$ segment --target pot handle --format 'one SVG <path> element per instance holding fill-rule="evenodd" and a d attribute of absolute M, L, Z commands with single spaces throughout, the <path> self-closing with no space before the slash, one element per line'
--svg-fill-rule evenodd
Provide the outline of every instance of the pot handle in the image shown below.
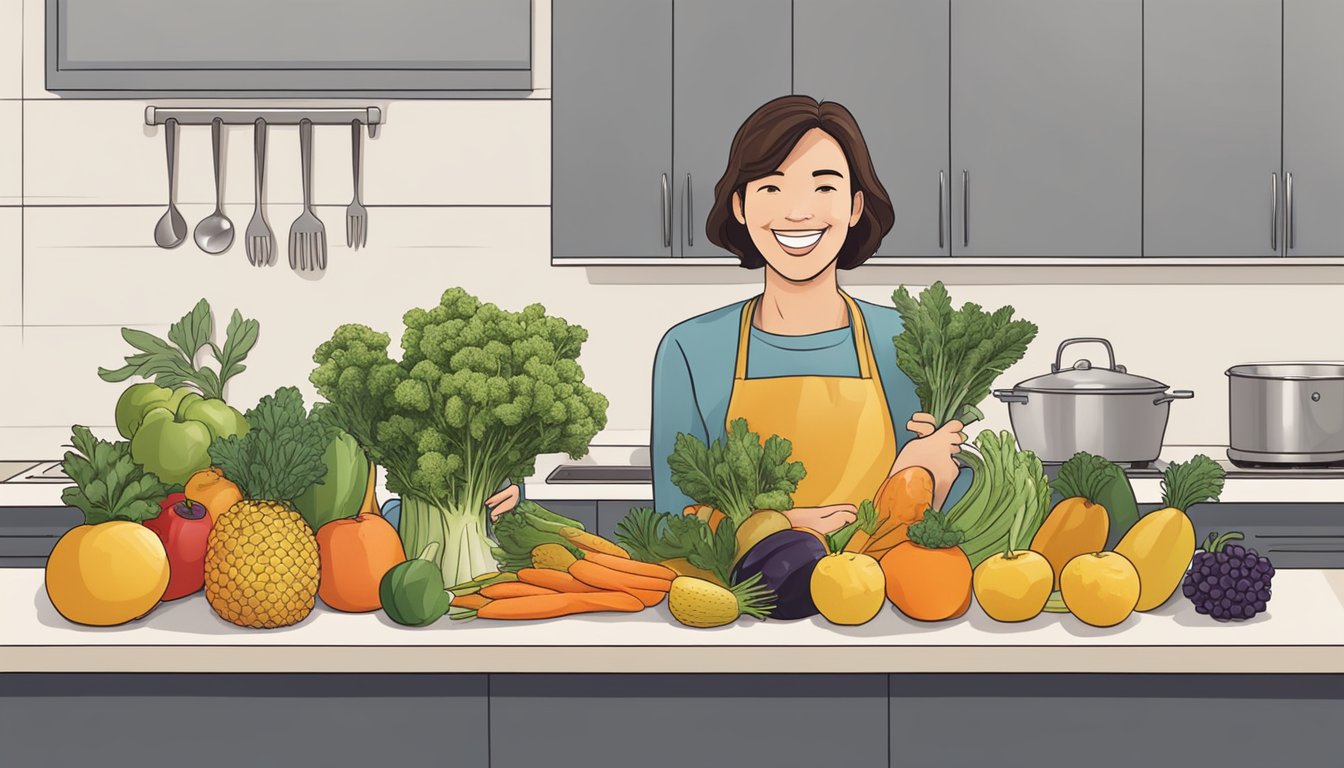
<path fill-rule="evenodd" d="M 1010 389 L 1000 389 L 991 391 L 993 396 L 1003 402 L 1008 403 L 1013 403 L 1024 404 L 1028 402 L 1028 395 L 1016 393 Z"/>
<path fill-rule="evenodd" d="M 1057 355 L 1056 360 L 1051 369 L 1052 372 L 1060 372 L 1062 364 L 1062 355 L 1065 348 L 1074 344 L 1092 342 L 1104 345 L 1108 353 L 1109 365 L 1107 367 L 1113 370 L 1121 370 L 1116 367 L 1115 357 L 1112 346 L 1108 340 L 1097 337 L 1080 337 L 1067 339 L 1061 343 L 1057 350 Z"/>
<path fill-rule="evenodd" d="M 1174 390 L 1169 393 L 1160 396 L 1154 399 L 1154 405 L 1158 405 L 1180 399 L 1189 399 L 1194 397 L 1193 391 L 1185 390 Z"/>

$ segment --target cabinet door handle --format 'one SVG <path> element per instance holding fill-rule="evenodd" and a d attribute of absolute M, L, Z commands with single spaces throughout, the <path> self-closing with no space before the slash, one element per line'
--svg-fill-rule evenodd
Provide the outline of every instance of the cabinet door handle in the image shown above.
<path fill-rule="evenodd" d="M 663 231 L 664 241 L 664 247 L 671 248 L 670 203 L 668 185 L 668 175 L 663 172 L 662 177 Z"/>
<path fill-rule="evenodd" d="M 969 242 L 969 173 L 964 168 L 963 173 L 963 247 L 968 246 Z"/>
<path fill-rule="evenodd" d="M 940 170 L 939 175 L 939 191 L 938 214 L 938 240 L 940 250 L 945 247 L 944 241 L 945 221 L 945 173 Z"/>
<path fill-rule="evenodd" d="M 686 203 L 687 225 L 687 243 L 688 247 L 693 247 L 693 222 L 694 220 L 692 202 L 692 177 L 690 173 L 687 173 L 686 184 Z"/>
<path fill-rule="evenodd" d="M 1293 198 L 1293 176 L 1291 172 L 1286 172 L 1285 177 L 1285 200 L 1286 238 L 1285 253 L 1295 247 L 1295 228 Z"/>
<path fill-rule="evenodd" d="M 1277 227 L 1279 215 L 1278 206 L 1278 183 L 1277 172 L 1271 172 L 1271 250 L 1277 251 L 1278 240 L 1277 235 Z"/>

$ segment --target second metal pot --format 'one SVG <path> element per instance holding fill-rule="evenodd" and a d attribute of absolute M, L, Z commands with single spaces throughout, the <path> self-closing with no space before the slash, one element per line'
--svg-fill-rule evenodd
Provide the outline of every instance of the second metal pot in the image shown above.
<path fill-rule="evenodd" d="M 1194 392 L 1186 390 L 1167 391 L 1168 386 L 1155 380 L 1131 374 L 1115 362 L 1113 349 L 1107 340 L 1098 338 L 1075 338 L 1062 341 L 1051 373 L 1029 379 L 1008 390 L 995 390 L 992 395 L 1008 404 L 1013 431 L 1021 448 L 1032 451 L 1045 463 L 1063 463 L 1082 450 L 1118 463 L 1147 463 L 1159 458 L 1172 400 L 1193 398 Z M 1082 342 L 1097 342 L 1107 347 L 1109 367 L 1095 369 L 1087 359 L 1078 360 L 1071 369 L 1061 368 L 1064 348 Z"/>
<path fill-rule="evenodd" d="M 1228 369 L 1230 422 L 1229 459 L 1240 465 L 1275 464 L 1298 465 L 1329 464 L 1344 461 L 1344 363 L 1310 362 L 1282 362 L 1238 365 Z"/>

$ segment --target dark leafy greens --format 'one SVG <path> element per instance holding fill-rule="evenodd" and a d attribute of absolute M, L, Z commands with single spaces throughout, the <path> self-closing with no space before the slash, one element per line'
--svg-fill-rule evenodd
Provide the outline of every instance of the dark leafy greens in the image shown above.
<path fill-rule="evenodd" d="M 1037 334 L 1037 327 L 1029 321 L 1011 319 L 1015 309 L 1008 305 L 991 313 L 972 303 L 965 303 L 959 310 L 952 307 L 950 296 L 941 282 L 936 282 L 914 299 L 903 285 L 893 295 L 893 301 L 903 320 L 903 331 L 893 338 L 896 347 L 899 367 L 916 385 L 916 394 L 924 411 L 932 415 L 938 427 L 956 418 L 966 424 L 982 419 L 984 414 L 976 407 L 987 397 L 996 378 L 1023 357 L 1027 347 Z"/>

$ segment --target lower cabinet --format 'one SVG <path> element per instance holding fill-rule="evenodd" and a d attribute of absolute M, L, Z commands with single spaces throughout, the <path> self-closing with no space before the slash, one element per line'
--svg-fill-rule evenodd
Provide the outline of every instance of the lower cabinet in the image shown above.
<path fill-rule="evenodd" d="M 1087 766 L 1095 768 L 1208 764 L 1230 750 L 1237 765 L 1338 766 L 1337 725 L 1344 720 L 1344 680 L 1338 676 L 1002 674 L 800 675 L 357 675 L 0 674 L 0 765 L 36 768 L 88 765 L 133 765 L 145 768 L 263 766 L 449 766 L 461 768 L 761 766 L 765 768 L 872 767 L 961 768 L 978 765 Z"/>
<path fill-rule="evenodd" d="M 814 768 L 825 765 L 888 766 L 887 681 L 885 676 L 746 675 L 585 675 L 491 676 L 491 724 L 508 723 L 510 727 L 494 729 L 491 744 L 492 768 L 534 768 L 538 766 L 638 766 L 642 768 L 686 768 L 690 766 L 759 766 L 763 768 Z"/>

